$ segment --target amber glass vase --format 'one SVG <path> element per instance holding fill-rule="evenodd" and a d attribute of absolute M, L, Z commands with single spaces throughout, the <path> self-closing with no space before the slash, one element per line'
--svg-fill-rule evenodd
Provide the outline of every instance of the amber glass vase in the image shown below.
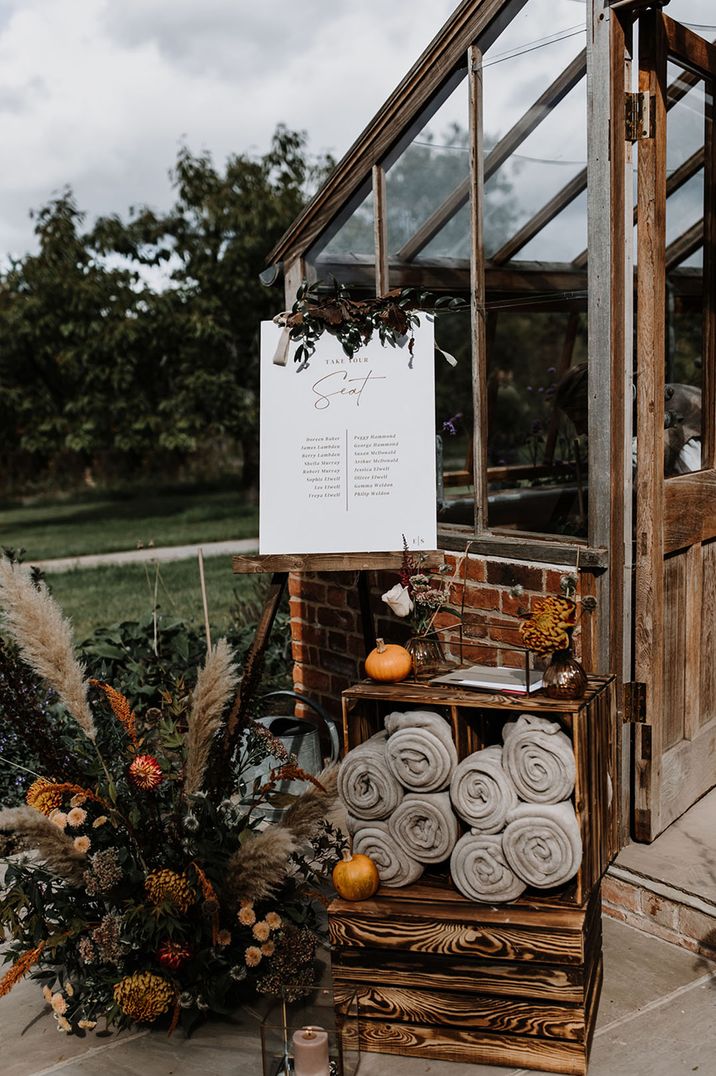
<path fill-rule="evenodd" d="M 425 636 L 418 635 L 409 638 L 405 645 L 413 660 L 413 675 L 416 680 L 425 680 L 437 675 L 444 668 L 445 662 L 444 656 L 439 639 L 435 635 Z"/>
<path fill-rule="evenodd" d="M 587 675 L 580 662 L 574 656 L 571 644 L 567 649 L 554 651 L 551 661 L 543 675 L 543 690 L 549 698 L 571 700 L 582 698 L 585 693 L 587 686 Z"/>

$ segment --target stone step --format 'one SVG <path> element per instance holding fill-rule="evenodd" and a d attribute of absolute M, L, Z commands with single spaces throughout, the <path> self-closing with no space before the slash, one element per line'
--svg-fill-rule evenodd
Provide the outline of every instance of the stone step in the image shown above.
<path fill-rule="evenodd" d="M 632 926 L 644 932 L 670 942 L 699 955 L 713 959 L 716 955 L 716 902 L 615 863 L 609 869 L 602 883 L 603 910 L 606 915 Z"/>

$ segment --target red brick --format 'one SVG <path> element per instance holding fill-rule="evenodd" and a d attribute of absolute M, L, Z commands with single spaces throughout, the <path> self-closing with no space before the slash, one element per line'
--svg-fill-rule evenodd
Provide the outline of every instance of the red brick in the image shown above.
<path fill-rule="evenodd" d="M 295 666 L 294 673 L 298 678 L 302 686 L 310 692 L 326 692 L 330 691 L 330 677 L 328 673 L 310 666 Z"/>
<path fill-rule="evenodd" d="M 487 638 L 488 628 L 485 616 L 475 613 L 465 612 L 463 619 L 463 633 L 470 638 L 475 639 Z"/>
<path fill-rule="evenodd" d="M 638 888 L 628 885 L 617 879 L 608 875 L 603 878 L 601 893 L 602 899 L 617 907 L 634 912 L 640 912 L 641 908 L 640 899 L 640 892 Z"/>
<path fill-rule="evenodd" d="M 305 600 L 312 601 L 321 604 L 325 603 L 326 597 L 326 586 L 322 583 L 304 580 L 301 589 L 301 597 Z"/>
<path fill-rule="evenodd" d="M 295 597 L 289 598 L 290 615 L 293 620 L 302 620 L 308 622 L 315 622 L 316 614 L 316 607 Z"/>
<path fill-rule="evenodd" d="M 314 625 L 301 622 L 294 622 L 294 629 L 293 636 L 294 640 L 298 640 L 309 643 L 313 643 L 321 647 L 325 646 L 325 631 L 319 627 Z"/>
<path fill-rule="evenodd" d="M 508 589 L 501 592 L 501 613 L 518 618 L 530 609 L 530 600 L 527 594 L 516 596 L 511 595 Z"/>
<path fill-rule="evenodd" d="M 300 574 L 296 573 L 289 573 L 288 582 L 288 591 L 290 596 L 301 596 L 302 578 Z"/>
<path fill-rule="evenodd" d="M 461 578 L 466 574 L 468 580 L 475 582 L 485 582 L 486 578 L 486 561 L 481 558 L 479 559 L 468 556 L 466 563 L 459 568 L 458 577 Z"/>
<path fill-rule="evenodd" d="M 317 613 L 317 619 L 319 624 L 327 627 L 338 628 L 348 631 L 354 629 L 356 624 L 356 614 L 351 610 L 341 610 L 330 608 L 326 606 L 319 606 Z"/>
<path fill-rule="evenodd" d="M 346 679 L 354 678 L 356 674 L 356 662 L 353 657 L 326 650 L 321 656 L 318 664 L 322 670 L 336 673 Z"/>
<path fill-rule="evenodd" d="M 678 909 L 678 930 L 685 937 L 693 940 L 700 945 L 711 950 L 716 949 L 716 918 L 692 908 L 681 906 Z"/>
<path fill-rule="evenodd" d="M 549 594 L 559 595 L 562 593 L 561 586 L 561 581 L 564 576 L 576 574 L 575 570 L 571 568 L 557 570 L 551 569 L 546 571 L 545 576 L 545 591 Z"/>
<path fill-rule="evenodd" d="M 506 626 L 497 626 L 491 624 L 489 630 L 489 636 L 491 640 L 507 644 L 514 647 L 520 647 L 522 643 L 517 627 L 512 625 Z"/>
<path fill-rule="evenodd" d="M 332 631 L 328 633 L 328 644 L 331 648 L 331 649 L 340 653 L 345 653 L 347 650 L 347 637 L 345 633 L 338 631 Z"/>
<path fill-rule="evenodd" d="M 670 929 L 677 929 L 677 909 L 676 905 L 660 896 L 642 889 L 641 898 L 642 913 L 650 919 L 659 924 Z M 716 924 L 716 920 L 712 920 L 712 929 Z"/>
<path fill-rule="evenodd" d="M 467 589 L 465 597 L 465 607 L 485 609 L 496 613 L 500 607 L 500 591 L 494 588 L 490 588 L 481 586 L 472 586 Z"/>
<path fill-rule="evenodd" d="M 480 664 L 493 666 L 497 664 L 497 660 L 498 652 L 495 648 L 483 646 L 476 644 L 463 645 L 463 660 L 469 664 Z"/>
<path fill-rule="evenodd" d="M 347 593 L 346 589 L 338 586 L 328 586 L 326 592 L 326 600 L 328 605 L 337 608 L 345 608 L 347 604 Z"/>
<path fill-rule="evenodd" d="M 500 651 L 500 663 L 508 668 L 524 669 L 524 652 L 522 651 L 506 650 L 504 649 Z"/>
<path fill-rule="evenodd" d="M 496 561 L 489 561 L 487 565 L 487 581 L 497 586 L 511 588 L 517 585 L 522 586 L 525 590 L 542 591 L 544 584 L 542 569 L 534 566 L 519 563 Z"/>

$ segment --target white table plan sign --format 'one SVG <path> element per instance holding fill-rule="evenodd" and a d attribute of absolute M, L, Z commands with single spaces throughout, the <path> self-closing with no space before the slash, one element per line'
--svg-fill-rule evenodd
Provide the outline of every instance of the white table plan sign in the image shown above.
<path fill-rule="evenodd" d="M 349 358 L 336 338 L 326 332 L 320 339 L 308 367 L 298 372 L 291 358 L 285 367 L 272 362 L 282 330 L 272 322 L 262 322 L 261 343 L 260 465 L 260 554 L 349 553 L 401 550 L 404 536 L 410 549 L 432 550 L 436 545 L 434 325 L 423 317 L 415 333 L 412 361 L 408 347 L 383 346 L 376 336 Z"/>

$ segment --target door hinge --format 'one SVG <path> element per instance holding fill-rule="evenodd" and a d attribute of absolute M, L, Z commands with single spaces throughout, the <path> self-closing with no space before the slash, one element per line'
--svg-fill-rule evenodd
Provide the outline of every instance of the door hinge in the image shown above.
<path fill-rule="evenodd" d="M 625 124 L 627 141 L 634 142 L 644 139 L 654 137 L 654 101 L 647 92 L 625 93 Z"/>
<path fill-rule="evenodd" d="M 637 723 L 641 724 L 646 722 L 646 684 L 642 682 L 626 682 L 624 685 L 624 696 L 623 723 Z"/>

